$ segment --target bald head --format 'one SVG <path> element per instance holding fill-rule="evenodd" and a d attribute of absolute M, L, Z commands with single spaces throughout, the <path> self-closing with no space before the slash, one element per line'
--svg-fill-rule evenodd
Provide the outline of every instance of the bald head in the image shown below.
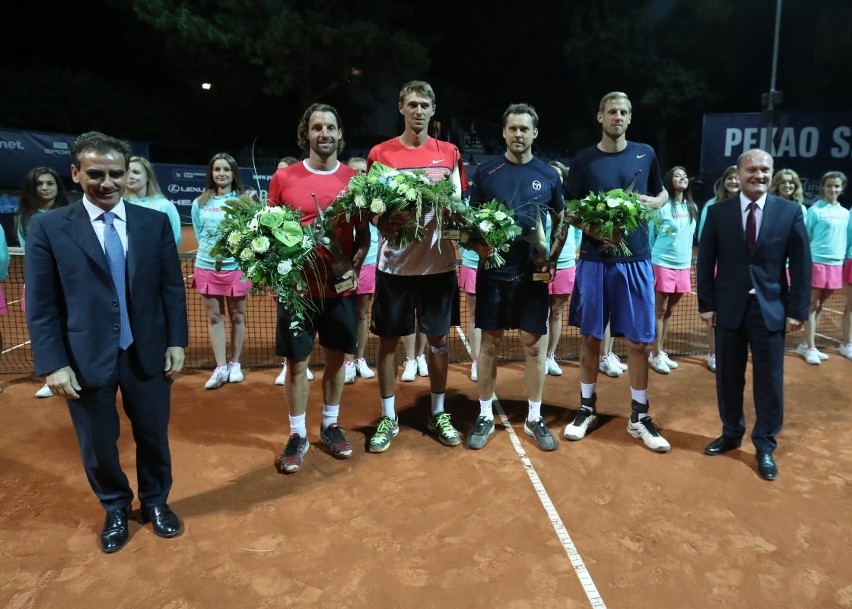
<path fill-rule="evenodd" d="M 769 153 L 760 149 L 752 149 L 741 154 L 737 161 L 737 171 L 743 195 L 751 201 L 755 201 L 765 195 L 771 182 L 774 165 L 773 159 Z"/>

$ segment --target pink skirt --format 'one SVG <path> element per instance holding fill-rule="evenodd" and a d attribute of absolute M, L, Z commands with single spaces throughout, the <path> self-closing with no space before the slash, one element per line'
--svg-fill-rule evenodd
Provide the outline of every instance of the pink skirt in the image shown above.
<path fill-rule="evenodd" d="M 376 263 L 367 265 L 362 265 L 360 270 L 356 292 L 357 295 L 366 294 L 375 294 Z"/>
<path fill-rule="evenodd" d="M 657 265 L 653 265 L 655 280 L 655 291 L 666 294 L 685 293 L 691 292 L 692 287 L 691 284 L 690 269 L 672 269 Z"/>
<path fill-rule="evenodd" d="M 477 269 L 462 265 L 458 267 L 458 286 L 461 291 L 465 293 L 472 294 L 476 294 L 476 285 Z"/>
<path fill-rule="evenodd" d="M 852 258 L 848 258 L 844 260 L 843 273 L 843 281 L 847 284 L 852 285 Z"/>
<path fill-rule="evenodd" d="M 5 294 L 2 287 L 2 283 L 0 283 L 0 315 L 7 314 L 8 310 Z"/>
<path fill-rule="evenodd" d="M 247 296 L 253 284 L 245 276 L 242 270 L 224 271 L 216 271 L 196 268 L 192 282 L 193 287 L 197 288 L 199 293 L 208 296 L 243 297 Z"/>
<path fill-rule="evenodd" d="M 556 270 L 554 280 L 548 285 L 548 291 L 550 295 L 571 295 L 575 281 L 576 269 L 575 265 L 570 267 Z"/>
<path fill-rule="evenodd" d="M 814 263 L 812 265 L 812 278 L 811 287 L 818 289 L 830 289 L 834 290 L 839 289 L 843 286 L 843 266 L 839 265 L 829 265 Z"/>

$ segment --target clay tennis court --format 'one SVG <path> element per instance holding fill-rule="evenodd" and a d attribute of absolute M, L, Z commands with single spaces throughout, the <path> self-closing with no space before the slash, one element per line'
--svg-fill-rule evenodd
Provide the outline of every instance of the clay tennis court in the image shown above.
<path fill-rule="evenodd" d="M 803 609 L 852 607 L 852 501 L 852 416 L 848 381 L 852 366 L 828 339 L 819 344 L 832 357 L 817 368 L 789 351 L 786 360 L 786 421 L 775 456 L 781 473 L 774 483 L 758 478 L 752 445 L 716 458 L 702 455 L 703 447 L 720 433 L 713 376 L 699 353 L 679 355 L 680 368 L 667 376 L 650 373 L 651 414 L 673 447 L 669 454 L 655 454 L 625 432 L 629 403 L 628 379 L 599 376 L 597 404 L 605 423 L 580 442 L 561 441 L 561 431 L 578 407 L 577 340 L 569 330 L 561 344 L 564 376 L 547 378 L 542 413 L 560 440 L 557 451 L 543 454 L 524 433 L 523 364 L 507 357 L 498 368 L 498 431 L 482 451 L 444 447 L 425 432 L 429 395 L 428 378 L 400 384 L 397 399 L 402 430 L 386 454 L 368 454 L 364 448 L 379 414 L 378 381 L 359 379 L 344 390 L 340 421 L 356 448 L 350 460 L 336 460 L 318 443 L 322 366 L 315 362 L 308 419 L 311 447 L 298 474 L 282 476 L 274 466 L 288 432 L 284 388 L 275 386 L 276 364 L 244 366 L 246 381 L 208 392 L 204 328 L 191 326 L 199 367 L 180 375 L 174 384 L 171 436 L 175 483 L 169 503 L 185 522 L 185 534 L 169 541 L 154 536 L 150 527 L 131 522 L 131 542 L 116 555 L 101 554 L 96 543 L 104 516 L 85 479 L 64 400 L 32 397 L 41 382 L 28 371 L 2 373 L 0 401 L 0 607 L 11 609 L 87 608 L 254 609 L 321 607 L 347 608 L 730 608 Z M 467 431 L 478 413 L 477 394 L 455 333 L 446 404 L 460 430 Z M 120 438 L 124 466 L 133 481 L 134 452 L 128 425 Z M 701 333 L 691 326 L 674 339 L 700 345 Z M 683 315 L 695 313 L 685 302 Z"/>

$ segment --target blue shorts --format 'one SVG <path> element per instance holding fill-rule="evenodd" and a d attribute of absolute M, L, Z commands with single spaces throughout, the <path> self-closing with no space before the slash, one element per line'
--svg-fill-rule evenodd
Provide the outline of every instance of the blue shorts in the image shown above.
<path fill-rule="evenodd" d="M 549 316 L 549 296 L 547 283 L 524 278 L 517 282 L 493 279 L 485 272 L 477 273 L 476 294 L 475 327 L 488 331 L 519 329 L 530 334 L 543 335 L 547 333 L 547 324 Z"/>
<path fill-rule="evenodd" d="M 448 334 L 451 326 L 460 324 L 459 295 L 456 270 L 444 273 L 425 275 L 394 275 L 377 270 L 370 332 L 378 336 L 390 338 L 410 335 L 415 332 L 415 318 L 419 331 L 427 336 L 443 336 Z"/>
<path fill-rule="evenodd" d="M 294 334 L 290 327 L 293 313 L 278 301 L 277 306 L 277 316 L 275 354 L 295 360 L 305 360 L 312 353 L 315 336 L 319 334 L 321 346 L 326 349 L 348 353 L 355 353 L 357 348 L 357 328 L 356 295 L 351 295 L 338 298 L 309 299 L 313 306 L 307 308 L 303 325 L 304 331 Z"/>
<path fill-rule="evenodd" d="M 623 262 L 598 262 L 581 260 L 577 264 L 575 283 L 569 306 L 569 324 L 580 328 L 580 334 L 602 339 L 607 321 L 611 324 L 612 337 L 622 336 L 636 343 L 652 343 L 656 337 L 654 275 L 650 260 Z"/>

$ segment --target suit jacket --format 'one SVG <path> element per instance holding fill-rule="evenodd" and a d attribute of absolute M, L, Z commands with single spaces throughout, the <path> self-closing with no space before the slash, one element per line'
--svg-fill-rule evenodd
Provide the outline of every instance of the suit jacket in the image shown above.
<path fill-rule="evenodd" d="M 771 331 L 780 331 L 785 328 L 786 318 L 807 320 L 810 297 L 811 267 L 810 248 L 799 203 L 768 195 L 764 206 L 762 220 L 753 254 L 749 254 L 745 239 L 739 195 L 709 206 L 699 245 L 697 275 L 699 312 L 716 311 L 716 324 L 728 328 L 737 328 L 742 325 L 748 302 L 748 294 L 751 288 L 755 290 L 767 329 Z M 789 286 L 786 273 L 788 259 L 791 279 Z"/>
<path fill-rule="evenodd" d="M 82 200 L 46 214 L 37 214 L 30 220 L 25 255 L 25 281 L 27 296 L 27 323 L 32 342 L 36 375 L 44 375 L 68 365 L 73 368 L 82 387 L 100 386 L 108 382 L 115 369 L 116 358 L 119 351 L 119 314 L 114 286 L 104 251 L 95 233 Z M 165 213 L 126 203 L 128 248 L 127 255 L 128 308 L 136 353 L 145 374 L 163 374 L 165 350 L 169 346 L 187 346 L 188 329 L 184 283 L 172 230 Z"/>

